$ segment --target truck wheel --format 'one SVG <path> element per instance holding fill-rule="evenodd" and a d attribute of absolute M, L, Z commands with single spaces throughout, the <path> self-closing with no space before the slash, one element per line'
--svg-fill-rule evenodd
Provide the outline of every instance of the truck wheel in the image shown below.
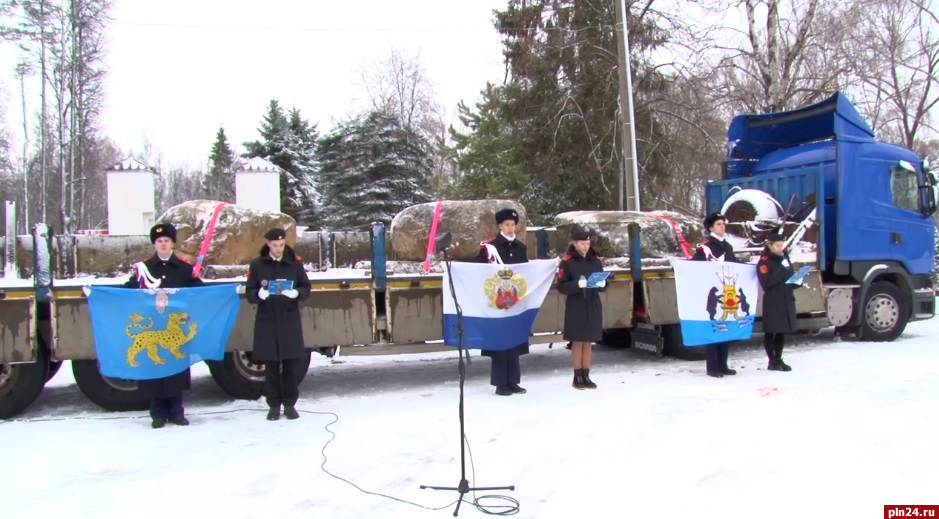
<path fill-rule="evenodd" d="M 30 363 L 6 364 L 0 364 L 0 419 L 10 419 L 25 411 L 36 399 L 42 391 L 48 375 L 49 365 L 47 353 L 44 346 L 40 343 L 36 353 L 37 357 L 36 362 Z"/>
<path fill-rule="evenodd" d="M 118 412 L 148 410 L 150 401 L 139 393 L 137 381 L 105 377 L 100 373 L 98 360 L 72 360 L 72 367 L 73 375 L 80 391 L 92 402 L 106 410 Z"/>
<path fill-rule="evenodd" d="M 57 373 L 60 369 L 62 365 L 63 361 L 58 361 L 49 363 L 49 372 L 46 380 L 47 384 Z"/>
<path fill-rule="evenodd" d="M 909 315 L 907 301 L 902 292 L 896 285 L 888 282 L 876 282 L 869 287 L 866 294 L 864 304 L 858 309 L 864 312 L 861 324 L 861 340 L 871 342 L 891 342 L 900 336 L 905 329 Z"/>
<path fill-rule="evenodd" d="M 235 399 L 256 400 L 262 396 L 265 377 L 265 370 L 263 361 L 254 361 L 251 356 L 251 352 L 236 351 L 225 353 L 224 359 L 220 361 L 206 361 L 212 377 L 220 388 L 227 394 Z M 306 354 L 301 360 L 301 368 L 298 382 L 302 382 L 306 375 L 311 361 L 311 350 L 307 349 Z"/>
<path fill-rule="evenodd" d="M 694 347 L 688 347 L 684 345 L 680 324 L 662 325 L 663 347 L 663 353 L 681 360 L 692 361 L 699 361 L 706 359 L 706 350 L 704 346 Z"/>

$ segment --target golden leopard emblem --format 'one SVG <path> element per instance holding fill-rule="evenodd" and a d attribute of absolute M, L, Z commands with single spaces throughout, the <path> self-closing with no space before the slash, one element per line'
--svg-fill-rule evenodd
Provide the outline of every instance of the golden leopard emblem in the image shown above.
<path fill-rule="evenodd" d="M 134 340 L 127 350 L 126 363 L 132 367 L 138 367 L 139 363 L 135 358 L 145 349 L 148 357 L 155 365 L 162 365 L 167 362 L 158 355 L 159 348 L 166 350 L 177 359 L 183 359 L 186 355 L 180 351 L 180 347 L 193 339 L 197 332 L 197 322 L 189 323 L 188 312 L 174 312 L 169 314 L 166 329 L 158 330 L 151 330 L 154 324 L 152 317 L 133 314 L 129 316 L 131 322 L 125 329 L 126 335 Z M 183 332 L 182 325 L 188 323 L 188 333 Z"/>

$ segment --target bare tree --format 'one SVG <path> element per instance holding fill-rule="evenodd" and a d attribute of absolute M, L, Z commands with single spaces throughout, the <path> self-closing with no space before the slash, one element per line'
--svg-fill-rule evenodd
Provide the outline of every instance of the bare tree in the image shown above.
<path fill-rule="evenodd" d="M 412 55 L 407 54 L 398 48 L 392 47 L 387 56 L 371 60 L 359 67 L 358 74 L 361 80 L 361 86 L 371 108 L 396 117 L 404 127 L 414 131 L 433 143 L 441 143 L 447 139 L 446 124 L 446 111 L 439 101 L 433 83 L 428 76 L 419 52 Z M 443 183 L 450 174 L 450 164 L 435 153 L 432 177 L 437 185 Z"/>
<path fill-rule="evenodd" d="M 843 41 L 852 33 L 862 15 L 861 0 L 847 0 L 840 2 L 825 2 L 821 0 L 716 0 L 729 17 L 736 13 L 744 17 L 746 25 L 744 30 L 726 27 L 714 33 L 721 43 L 714 44 L 723 55 L 718 67 L 724 78 L 724 96 L 731 112 L 773 112 L 792 108 L 817 101 L 843 86 L 850 70 L 850 64 Z"/>
<path fill-rule="evenodd" d="M 928 145 L 929 136 L 925 133 L 930 130 L 934 139 L 938 129 L 932 125 L 931 112 L 939 102 L 939 19 L 927 0 L 868 0 L 864 7 L 865 15 L 860 22 L 859 29 L 847 43 L 851 51 L 852 63 L 857 80 L 856 90 L 863 109 L 881 138 L 923 153 Z"/>

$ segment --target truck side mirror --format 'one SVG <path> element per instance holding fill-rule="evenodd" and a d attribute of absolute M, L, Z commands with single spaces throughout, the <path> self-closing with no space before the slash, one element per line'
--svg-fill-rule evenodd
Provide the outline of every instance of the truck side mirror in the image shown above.
<path fill-rule="evenodd" d="M 924 171 L 924 178 L 925 184 L 923 187 L 926 191 L 926 203 L 925 212 L 926 216 L 932 216 L 937 212 L 939 201 L 939 181 L 935 172 L 929 171 Z"/>

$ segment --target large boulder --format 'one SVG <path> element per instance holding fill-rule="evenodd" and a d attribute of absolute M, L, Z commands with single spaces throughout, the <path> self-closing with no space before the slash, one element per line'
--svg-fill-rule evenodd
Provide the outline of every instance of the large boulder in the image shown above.
<path fill-rule="evenodd" d="M 677 236 L 671 224 L 663 218 L 671 220 L 681 231 L 684 238 L 692 248 L 704 238 L 704 231 L 702 223 L 699 219 L 668 211 L 648 212 L 624 211 L 575 211 L 558 214 L 555 219 L 559 243 L 566 249 L 573 229 L 580 228 L 588 230 L 594 237 L 592 244 L 597 254 L 603 257 L 629 257 L 628 224 L 635 223 L 639 224 L 643 258 L 662 258 L 670 256 L 682 256 L 682 250 Z"/>
<path fill-rule="evenodd" d="M 452 236 L 451 258 L 458 261 L 471 260 L 480 250 L 480 242 L 495 235 L 498 231 L 495 221 L 495 213 L 504 208 L 513 208 L 518 212 L 519 221 L 515 231 L 518 236 L 525 236 L 527 224 L 526 210 L 522 204 L 509 200 L 470 200 L 466 201 L 443 201 L 437 232 L 438 236 L 448 230 Z M 423 261 L 426 256 L 427 248 L 436 202 L 431 202 L 409 207 L 397 214 L 392 221 L 390 231 L 392 249 L 397 260 L 402 261 Z"/>
<path fill-rule="evenodd" d="M 282 213 L 254 210 L 228 203 L 221 209 L 203 265 L 245 265 L 258 255 L 260 249 L 265 242 L 263 235 L 269 229 L 277 227 L 286 230 L 286 243 L 292 247 L 296 244 L 296 222 L 291 216 Z M 158 223 L 172 223 L 177 229 L 176 253 L 182 258 L 195 263 L 209 224 L 218 202 L 207 200 L 192 200 L 170 208 L 158 219 Z"/>

